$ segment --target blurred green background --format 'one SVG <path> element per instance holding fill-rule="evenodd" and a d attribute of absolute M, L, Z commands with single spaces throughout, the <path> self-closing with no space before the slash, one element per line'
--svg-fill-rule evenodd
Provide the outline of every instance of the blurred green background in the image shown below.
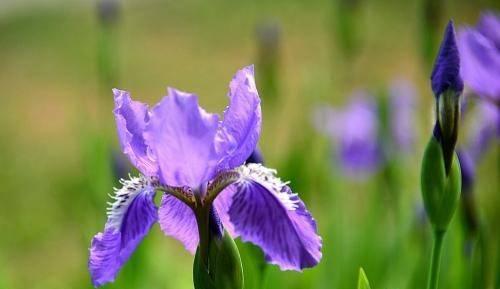
<path fill-rule="evenodd" d="M 115 165 L 120 156 L 113 117 L 112 86 L 130 90 L 134 98 L 153 104 L 163 96 L 167 85 L 198 94 L 201 104 L 209 111 L 222 112 L 227 102 L 226 94 L 229 81 L 238 68 L 256 63 L 258 85 L 263 99 L 263 129 L 260 145 L 268 166 L 277 168 L 282 179 L 287 179 L 305 201 L 318 222 L 323 241 L 323 259 L 317 267 L 303 272 L 282 272 L 273 265 L 265 269 L 261 286 L 253 279 L 259 270 L 252 258 L 253 246 L 238 243 L 243 255 L 248 288 L 355 288 L 359 267 L 364 267 L 373 289 L 425 288 L 430 250 L 430 226 L 423 217 L 419 185 L 419 165 L 424 146 L 432 130 L 433 98 L 429 84 L 430 62 L 422 47 L 421 29 L 428 23 L 423 15 L 424 1 L 349 1 L 347 9 L 341 0 L 213 1 L 192 0 L 186 1 L 120 1 L 118 17 L 110 24 L 99 21 L 95 1 L 30 1 L 0 0 L 0 197 L 0 288 L 92 288 L 87 268 L 88 249 L 92 236 L 103 228 L 108 194 L 117 183 Z M 417 86 L 417 146 L 412 154 L 393 165 L 398 185 L 391 195 L 383 171 L 363 180 L 344 178 L 332 161 L 329 140 L 313 129 L 312 112 L 317 103 L 345 104 L 354 88 L 366 88 L 378 98 L 387 97 L 387 84 L 396 78 L 406 78 Z M 465 235 L 459 210 L 445 241 L 440 288 L 476 288 L 473 271 L 486 274 L 489 288 L 500 288 L 498 229 L 500 225 L 499 167 L 500 151 L 496 144 L 478 166 L 476 190 L 480 215 L 485 224 L 491 244 L 488 262 L 465 254 Z M 176 240 L 165 237 L 156 224 L 114 283 L 104 288 L 192 288 L 192 257 Z M 452 17 L 457 25 L 474 24 L 483 10 L 500 7 L 496 1 L 441 1 L 441 13 L 434 28 L 440 37 L 447 20 Z M 272 56 L 275 79 L 261 86 L 267 60 L 258 43 L 258 27 L 277 26 L 279 45 Z M 346 39 L 341 25 L 353 25 L 353 40 Z M 487 262 L 488 272 L 478 269 L 481 262 Z"/>

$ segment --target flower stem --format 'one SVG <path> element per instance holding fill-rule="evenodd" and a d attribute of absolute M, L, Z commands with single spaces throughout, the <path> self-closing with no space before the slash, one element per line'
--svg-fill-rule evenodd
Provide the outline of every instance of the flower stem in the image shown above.
<path fill-rule="evenodd" d="M 196 217 L 198 226 L 199 238 L 199 242 L 200 258 L 208 271 L 208 265 L 209 243 L 209 210 L 205 207 L 199 207 L 195 212 Z"/>
<path fill-rule="evenodd" d="M 427 289 L 437 289 L 438 285 L 438 281 L 440 266 L 441 255 L 444 235 L 446 231 L 434 231 L 434 239 L 432 251 L 430 269 Z"/>

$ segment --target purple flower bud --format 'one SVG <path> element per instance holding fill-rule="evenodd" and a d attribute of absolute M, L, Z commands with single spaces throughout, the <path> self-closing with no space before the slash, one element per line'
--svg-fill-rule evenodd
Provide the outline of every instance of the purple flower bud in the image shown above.
<path fill-rule="evenodd" d="M 431 81 L 432 89 L 436 98 L 438 98 L 444 92 L 449 89 L 460 94 L 463 90 L 463 82 L 460 76 L 460 61 L 459 52 L 456 43 L 453 22 L 449 20 L 440 49 L 436 59 L 431 77 Z"/>

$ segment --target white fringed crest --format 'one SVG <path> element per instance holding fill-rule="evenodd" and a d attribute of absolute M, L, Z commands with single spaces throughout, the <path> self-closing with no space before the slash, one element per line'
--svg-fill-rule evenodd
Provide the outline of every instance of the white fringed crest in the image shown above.
<path fill-rule="evenodd" d="M 256 182 L 263 186 L 275 195 L 284 206 L 289 210 L 294 210 L 297 208 L 298 198 L 296 193 L 292 193 L 288 185 L 291 182 L 283 182 L 280 178 L 276 176 L 277 171 L 263 166 L 260 164 L 251 163 L 240 166 L 236 170 L 240 175 L 240 179 L 236 182 L 240 185 L 244 186 L 249 185 L 253 182 Z"/>
<path fill-rule="evenodd" d="M 128 208 L 137 195 L 144 193 L 154 193 L 155 191 L 153 185 L 155 181 L 151 178 L 140 175 L 137 177 L 133 177 L 129 175 L 129 179 L 120 179 L 119 181 L 122 186 L 121 188 L 114 188 L 114 194 L 109 195 L 114 201 L 108 203 L 107 213 L 108 219 L 106 227 L 110 227 L 118 230 L 120 227 L 124 216 Z"/>

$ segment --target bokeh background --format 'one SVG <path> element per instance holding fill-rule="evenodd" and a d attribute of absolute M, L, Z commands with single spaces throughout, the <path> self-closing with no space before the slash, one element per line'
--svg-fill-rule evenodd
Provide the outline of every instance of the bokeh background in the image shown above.
<path fill-rule="evenodd" d="M 373 288 L 425 288 L 431 239 L 430 225 L 426 222 L 419 189 L 419 169 L 421 156 L 433 126 L 433 98 L 429 82 L 432 61 L 447 20 L 453 17 L 457 26 L 476 24 L 481 11 L 500 8 L 499 1 L 412 1 L 354 0 L 201 1 L 118 0 L 103 4 L 92 1 L 28 1 L 0 0 L 0 197 L 0 288 L 92 288 L 87 269 L 88 249 L 92 236 L 103 228 L 108 197 L 119 178 L 131 169 L 119 150 L 112 111 L 112 87 L 130 90 L 135 98 L 153 104 L 165 95 L 167 85 L 198 94 L 201 104 L 209 111 L 222 112 L 227 103 L 226 93 L 231 76 L 241 67 L 254 63 L 263 106 L 263 128 L 260 145 L 267 165 L 275 168 L 305 200 L 318 223 L 324 246 L 322 262 L 315 268 L 301 272 L 282 272 L 274 266 L 261 266 L 251 245 L 238 242 L 243 257 L 247 288 L 356 288 L 358 269 L 364 267 Z M 363 177 L 343 174 L 329 138 L 314 126 L 315 108 L 329 105 L 340 108 L 349 103 L 353 91 L 364 88 L 379 104 L 389 99 L 389 85 L 396 79 L 405 79 L 415 87 L 414 121 L 411 127 L 416 141 L 410 152 L 404 155 L 389 150 L 392 162 Z M 475 190 L 477 212 L 483 233 L 471 235 L 465 225 L 462 210 L 458 210 L 445 241 L 440 288 L 500 288 L 499 244 L 500 208 L 500 150 L 496 141 L 478 165 Z M 164 235 L 156 224 L 114 283 L 104 288 L 192 288 L 192 256 L 176 241 Z M 462 130 L 459 145 L 468 133 Z M 437 40 L 427 39 L 435 33 Z"/>

